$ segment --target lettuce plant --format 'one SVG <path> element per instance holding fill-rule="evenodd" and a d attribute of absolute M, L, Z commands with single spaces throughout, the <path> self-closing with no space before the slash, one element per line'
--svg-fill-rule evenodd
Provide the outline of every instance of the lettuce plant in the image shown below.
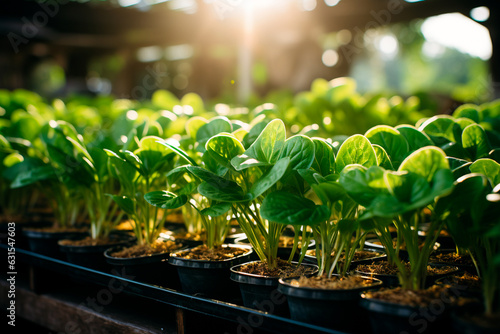
<path fill-rule="evenodd" d="M 386 170 L 378 166 L 366 167 L 352 165 L 343 170 L 340 176 L 340 182 L 347 191 L 349 195 L 365 208 L 359 218 L 362 222 L 362 226 L 368 230 L 374 230 L 385 249 L 390 259 L 398 268 L 400 282 L 403 288 L 417 290 L 424 287 L 427 270 L 428 259 L 436 240 L 443 225 L 443 221 L 433 213 L 436 198 L 449 194 L 454 186 L 454 179 L 444 152 L 436 147 L 430 146 L 419 149 L 411 154 L 402 162 L 397 171 Z M 398 255 L 399 245 L 404 242 L 408 253 L 411 270 L 407 271 L 403 262 Z M 419 230 L 424 222 L 429 224 L 424 243 L 420 244 Z M 398 242 L 395 248 L 389 227 L 393 225 L 397 228 L 398 234 Z"/>

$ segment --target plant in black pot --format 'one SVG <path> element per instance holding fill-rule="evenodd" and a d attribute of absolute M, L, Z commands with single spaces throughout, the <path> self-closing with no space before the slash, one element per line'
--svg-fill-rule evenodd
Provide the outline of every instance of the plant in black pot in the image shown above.
<path fill-rule="evenodd" d="M 145 136 L 140 139 L 133 135 L 131 143 L 118 152 L 105 150 L 108 154 L 112 172 L 120 185 L 120 190 L 118 194 L 109 194 L 116 203 L 127 215 L 136 239 L 136 244 L 109 248 L 104 254 L 108 263 L 124 270 L 126 274 L 138 280 L 161 285 L 165 285 L 171 281 L 174 285 L 177 280 L 174 280 L 167 264 L 168 258 L 171 252 L 179 249 L 183 245 L 173 241 L 160 238 L 160 234 L 164 229 L 166 218 L 171 211 L 181 207 L 184 203 L 182 199 L 168 192 L 162 195 L 163 202 L 161 208 L 152 206 L 145 200 L 145 195 L 152 191 L 163 189 L 167 181 L 166 174 L 174 168 L 177 156 L 172 150 L 158 143 L 163 139 L 155 136 Z M 170 140 L 171 144 L 176 145 L 175 140 Z"/>
<path fill-rule="evenodd" d="M 482 294 L 482 299 L 460 308 L 457 308 L 453 314 L 453 326 L 458 333 L 494 333 L 499 331 L 500 307 L 500 268 L 499 263 L 500 255 L 500 186 L 491 187 L 498 181 L 498 172 L 500 168 L 492 164 L 490 168 L 482 168 L 482 173 L 467 174 L 458 179 L 453 193 L 446 197 L 441 198 L 437 203 L 436 209 L 442 216 L 446 223 L 448 230 L 458 245 L 467 250 L 474 261 L 480 281 L 480 287 Z"/>
<path fill-rule="evenodd" d="M 355 254 L 366 235 L 357 219 L 359 208 L 358 203 L 352 200 L 338 181 L 338 176 L 335 172 L 334 156 L 331 148 L 325 141 L 315 140 L 316 156 L 322 157 L 323 163 L 314 165 L 312 170 L 302 170 L 301 175 L 308 179 L 313 192 L 311 197 L 315 199 L 318 204 L 310 199 L 288 192 L 280 191 L 269 194 L 263 201 L 261 212 L 264 217 L 284 224 L 301 225 L 308 225 L 312 228 L 316 244 L 316 255 L 319 271 L 317 275 L 308 277 L 304 276 L 280 279 L 279 291 L 283 292 L 287 297 L 292 319 L 298 320 L 318 325 L 352 332 L 366 330 L 356 319 L 363 316 L 364 312 L 358 305 L 361 291 L 375 288 L 383 284 L 379 280 L 368 277 L 348 275 L 349 268 Z M 353 136 L 345 141 L 338 153 L 338 167 L 341 171 L 344 167 L 341 161 L 345 161 L 344 156 L 348 151 L 356 149 L 360 152 L 358 161 L 370 165 L 376 163 L 375 153 L 369 141 L 364 136 Z"/>
<path fill-rule="evenodd" d="M 61 177 L 70 179 L 72 189 L 81 194 L 90 223 L 90 236 L 77 239 L 63 239 L 58 242 L 61 250 L 69 261 L 77 264 L 103 270 L 107 267 L 103 253 L 111 244 L 126 243 L 131 242 L 132 236 L 122 233 L 116 233 L 112 231 L 122 220 L 123 214 L 112 198 L 105 194 L 114 192 L 116 185 L 116 181 L 112 176 L 109 170 L 107 153 L 102 149 L 96 146 L 87 146 L 83 139 L 70 124 L 62 121 L 52 121 L 48 123 L 44 137 L 49 158 L 52 164 L 56 166 L 56 172 L 61 173 Z"/>
<path fill-rule="evenodd" d="M 43 159 L 26 159 L 21 163 L 27 166 L 22 172 L 18 173 L 11 185 L 11 188 L 25 187 L 29 185 L 36 187 L 44 192 L 52 209 L 53 216 L 49 224 L 24 228 L 23 233 L 27 238 L 31 250 L 40 254 L 58 258 L 62 257 L 58 245 L 58 241 L 63 239 L 81 237 L 88 235 L 89 231 L 88 227 L 85 223 L 87 216 L 83 198 L 77 187 L 73 187 L 72 179 L 65 177 L 63 172 L 57 170 L 58 167 L 42 160 Z"/>
<path fill-rule="evenodd" d="M 285 275 L 287 271 L 305 270 L 306 266 L 277 258 L 279 240 L 285 225 L 264 219 L 259 210 L 264 198 L 270 193 L 288 185 L 299 188 L 303 187 L 296 170 L 310 167 L 314 158 L 314 152 L 312 140 L 304 136 L 294 136 L 285 141 L 285 128 L 282 120 L 274 120 L 269 123 L 255 140 L 246 149 L 236 137 L 228 134 L 222 134 L 212 137 L 207 141 L 204 161 L 212 161 L 216 164 L 205 164 L 209 168 L 188 167 L 190 172 L 202 180 L 198 188 L 200 194 L 212 200 L 229 205 L 235 218 L 260 260 L 235 266 L 231 270 L 231 279 L 239 283 L 244 305 L 256 308 L 259 302 L 270 299 L 270 294 L 277 289 L 279 276 Z M 307 235 L 303 235 L 303 242 L 307 243 Z M 278 313 L 278 304 L 273 310 Z"/>
<path fill-rule="evenodd" d="M 203 167 L 199 166 L 187 153 L 177 148 L 176 152 L 191 165 L 180 166 L 169 172 L 167 177 L 170 191 L 156 191 L 146 194 L 145 199 L 156 208 L 166 206 L 167 194 L 175 193 L 177 199 L 190 208 L 201 222 L 203 227 L 203 244 L 188 249 L 173 253 L 168 262 L 176 268 L 184 291 L 190 293 L 195 293 L 214 298 L 234 299 L 234 293 L 239 291 L 237 285 L 229 280 L 229 268 L 237 264 L 248 261 L 252 252 L 251 248 L 243 245 L 225 244 L 225 240 L 230 228 L 230 223 L 233 215 L 231 203 L 219 201 L 205 196 L 198 191 L 201 183 L 200 175 L 210 174 L 217 165 L 212 156 L 206 153 L 203 157 Z M 209 142 L 218 142 L 221 146 L 217 148 L 222 154 L 231 155 L 235 147 L 231 147 L 230 142 L 236 139 L 228 134 L 221 139 L 219 135 L 214 136 Z M 171 147 L 170 143 L 164 142 L 167 147 Z M 223 145 L 225 139 L 227 146 Z"/>
<path fill-rule="evenodd" d="M 343 171 L 340 181 L 351 197 L 365 207 L 359 218 L 366 230 L 374 230 L 396 267 L 401 287 L 365 293 L 361 304 L 369 310 L 374 331 L 378 333 L 395 333 L 403 330 L 414 333 L 421 329 L 419 312 L 431 303 L 447 293 L 446 287 L 432 286 L 426 289 L 430 282 L 425 278 L 429 275 L 428 260 L 443 224 L 442 218 L 434 213 L 435 199 L 449 194 L 454 186 L 454 180 L 444 152 L 436 147 L 429 146 L 419 149 L 411 154 L 402 162 L 397 171 L 386 170 L 377 166 L 369 167 L 353 166 Z M 389 228 L 393 224 L 397 227 L 408 253 L 409 263 L 397 256 Z M 433 317 L 434 322 L 424 320 L 426 327 L 440 326 L 440 320 L 444 319 L 446 314 L 443 309 L 439 317 Z M 428 228 L 423 245 L 420 241 L 418 232 L 422 222 L 428 223 Z M 447 270 L 456 271 L 456 268 L 444 268 Z"/>

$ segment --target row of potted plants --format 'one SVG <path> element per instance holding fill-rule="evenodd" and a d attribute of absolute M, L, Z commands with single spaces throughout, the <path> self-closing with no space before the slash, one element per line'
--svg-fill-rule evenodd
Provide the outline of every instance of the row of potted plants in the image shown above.
<path fill-rule="evenodd" d="M 4 169 L 3 177 L 12 191 L 25 190 L 32 196 L 35 189 L 53 204 L 57 227 L 71 227 L 72 237 L 57 241 L 69 261 L 103 270 L 109 264 L 128 267 L 136 278 L 168 286 L 173 264 L 178 269 L 180 289 L 188 293 L 200 293 L 213 298 L 229 299 L 230 286 L 240 290 L 244 305 L 254 308 L 273 298 L 276 290 L 285 295 L 288 302 L 274 308 L 276 314 L 349 332 L 366 331 L 366 323 L 351 321 L 370 310 L 373 331 L 384 333 L 406 331 L 419 332 L 422 318 L 426 326 L 439 325 L 439 321 L 413 316 L 430 303 L 448 295 L 450 288 L 436 285 L 430 278 L 429 260 L 444 233 L 451 237 L 457 253 L 470 256 L 479 277 L 485 314 L 491 319 L 498 310 L 499 285 L 498 270 L 500 235 L 499 182 L 500 166 L 498 157 L 500 102 L 477 105 L 463 105 L 450 116 L 443 115 L 422 119 L 415 125 L 375 126 L 364 133 L 337 140 L 300 134 L 289 136 L 284 122 L 279 119 L 258 118 L 249 124 L 220 116 L 207 119 L 195 116 L 186 120 L 184 136 L 165 137 L 147 120 L 134 126 L 123 138 L 121 148 L 108 139 L 89 144 L 72 124 L 61 120 L 50 120 L 41 127 L 39 133 L 23 137 L 1 136 Z M 386 266 L 396 272 L 398 288 L 378 290 L 388 282 L 377 279 L 373 267 L 362 275 L 352 275 L 355 256 L 365 249 L 369 236 L 375 236 L 386 256 Z M 188 239 L 171 238 L 165 225 L 189 207 L 192 215 L 183 215 L 183 223 L 202 226 L 203 244 L 187 249 Z M 288 258 L 279 259 L 280 240 L 285 230 L 292 227 L 293 247 Z M 251 247 L 228 243 L 228 232 L 238 227 Z M 399 328 L 384 328 L 386 316 L 399 314 Z M 77 238 L 74 222 L 89 228 L 87 238 Z M 96 244 L 111 238 L 114 244 L 95 248 Z M 87 254 L 80 258 L 83 248 L 94 250 L 94 258 Z M 116 233 L 117 227 L 124 227 L 130 233 Z M 130 268 L 134 256 L 142 261 Z M 147 271 L 156 274 L 154 278 L 143 276 Z M 315 260 L 306 254 L 315 253 Z"/>

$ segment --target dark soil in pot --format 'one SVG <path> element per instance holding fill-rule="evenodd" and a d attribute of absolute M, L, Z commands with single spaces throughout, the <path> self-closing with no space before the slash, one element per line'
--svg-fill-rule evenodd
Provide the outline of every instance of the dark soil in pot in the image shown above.
<path fill-rule="evenodd" d="M 239 297 L 238 286 L 230 280 L 230 268 L 235 265 L 249 261 L 251 255 L 253 251 L 251 247 L 243 245 L 231 244 L 226 244 L 221 247 L 214 250 L 210 250 L 204 245 L 199 246 L 171 254 L 168 262 L 176 268 L 183 292 L 226 301 L 233 301 Z"/>
<path fill-rule="evenodd" d="M 439 250 L 432 253 L 429 259 L 429 263 L 431 264 L 446 265 L 455 266 L 472 274 L 476 274 L 477 272 L 472 259 L 469 255 L 461 255 L 457 254 L 455 250 L 449 249 L 445 250 Z"/>
<path fill-rule="evenodd" d="M 398 275 L 398 270 L 395 265 L 391 265 L 386 261 L 380 261 L 369 264 L 358 265 L 355 269 L 355 273 L 366 276 L 374 277 L 380 279 L 386 287 L 396 287 L 400 285 Z M 450 266 L 433 265 L 429 264 L 427 267 L 428 271 L 426 279 L 426 285 L 429 286 L 433 285 L 437 279 L 450 275 L 459 271 L 458 267 Z M 407 261 L 406 266 L 407 270 L 410 270 L 410 265 Z"/>
<path fill-rule="evenodd" d="M 63 254 L 60 250 L 58 243 L 59 240 L 68 239 L 82 238 L 88 235 L 88 228 L 84 227 L 81 228 L 75 227 L 60 228 L 56 227 L 47 227 L 45 228 L 24 228 L 23 233 L 28 241 L 29 249 L 34 252 L 43 255 L 55 258 L 61 259 L 65 258 Z"/>
<path fill-rule="evenodd" d="M 170 240 L 159 240 L 155 243 L 150 245 L 117 246 L 107 249 L 104 253 L 107 262 L 116 270 L 120 273 L 126 275 L 131 279 L 143 282 L 176 289 L 181 288 L 175 268 L 171 267 L 167 262 L 171 252 L 185 248 L 183 245 Z"/>
<path fill-rule="evenodd" d="M 350 269 L 353 269 L 362 264 L 368 264 L 384 260 L 388 257 L 384 252 L 379 250 L 366 248 L 366 249 L 356 251 L 350 266 Z M 311 249 L 307 251 L 305 258 L 310 263 L 317 264 L 316 253 L 316 249 Z M 340 261 L 343 262 L 344 256 L 345 255 L 341 255 Z"/>
<path fill-rule="evenodd" d="M 190 248 L 198 246 L 203 244 L 205 238 L 204 234 L 200 233 L 192 233 L 188 232 L 184 229 L 176 229 L 174 230 L 170 230 L 161 234 L 162 237 L 166 239 L 171 240 L 175 242 L 180 243 Z"/>
<path fill-rule="evenodd" d="M 436 280 L 435 284 L 440 285 L 448 285 L 457 291 L 457 296 L 462 296 L 468 298 L 482 299 L 481 283 L 480 279 L 478 275 L 471 274 L 466 271 L 455 274 L 440 278 L 441 279 Z"/>
<path fill-rule="evenodd" d="M 362 299 L 360 305 L 368 311 L 373 334 L 395 334 L 406 333 L 410 334 L 425 333 L 449 333 L 450 325 L 450 311 L 454 305 L 456 299 L 447 287 L 435 285 L 427 289 L 418 291 L 406 290 L 400 288 L 384 289 L 377 291 L 369 291 L 361 295 Z"/>
<path fill-rule="evenodd" d="M 66 260 L 71 263 L 89 268 L 106 272 L 110 271 L 111 267 L 107 262 L 104 253 L 109 247 L 130 245 L 134 243 L 136 239 L 133 235 L 125 232 L 111 232 L 108 238 L 102 239 L 94 239 L 87 237 L 80 239 L 63 239 L 58 242 L 60 249 L 66 256 Z"/>
<path fill-rule="evenodd" d="M 451 313 L 451 319 L 453 328 L 457 334 L 496 334 L 500 333 L 500 313 L 498 312 L 491 315 L 485 315 L 483 305 L 475 303 L 471 303 L 461 307 L 455 308 Z"/>
<path fill-rule="evenodd" d="M 385 252 L 384 248 L 380 241 L 376 238 L 372 239 L 367 239 L 365 242 L 365 246 L 368 248 L 379 250 Z M 406 246 L 403 242 L 400 246 L 399 254 L 399 258 L 402 260 L 407 261 L 408 259 L 408 253 L 406 250 Z M 437 241 L 434 245 L 434 250 L 435 250 L 439 249 L 440 245 Z M 395 248 L 397 244 L 397 238 L 393 238 L 393 247 Z M 421 246 L 423 245 L 425 240 L 422 237 L 419 241 L 419 245 Z"/>
<path fill-rule="evenodd" d="M 337 275 L 330 278 L 313 276 L 307 277 L 280 279 L 278 290 L 286 296 L 290 311 L 290 315 L 292 319 L 308 323 L 351 333 L 366 333 L 370 331 L 369 323 L 357 320 L 367 318 L 367 311 L 359 306 L 360 296 L 361 292 L 371 289 L 376 289 L 383 284 L 380 280 L 372 278 L 360 276 L 349 276 L 341 278 Z"/>
<path fill-rule="evenodd" d="M 238 283 L 244 306 L 277 315 L 284 316 L 289 316 L 288 304 L 286 302 L 286 297 L 282 293 L 278 291 L 279 279 L 282 278 L 314 275 L 318 269 L 317 265 L 307 264 L 301 264 L 299 267 L 296 262 L 288 263 L 289 262 L 278 258 L 278 265 L 276 269 L 269 270 L 267 264 L 261 261 L 254 261 L 238 265 L 231 268 L 231 280 Z"/>

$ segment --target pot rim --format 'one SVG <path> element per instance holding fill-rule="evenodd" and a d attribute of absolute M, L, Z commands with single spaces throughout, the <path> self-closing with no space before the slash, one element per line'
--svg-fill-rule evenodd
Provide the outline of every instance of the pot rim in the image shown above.
<path fill-rule="evenodd" d="M 255 284 L 259 285 L 278 286 L 278 282 L 281 277 L 260 275 L 249 273 L 239 271 L 238 268 L 246 264 L 252 263 L 263 262 L 260 260 L 256 260 L 238 264 L 230 268 L 231 275 L 230 276 L 231 280 L 241 283 Z M 317 273 L 318 269 L 318 265 L 306 263 L 301 263 L 301 266 L 310 267 L 314 269 L 313 274 Z M 292 261 L 291 264 L 298 264 L 298 261 Z"/>
<path fill-rule="evenodd" d="M 357 275 L 348 275 L 352 277 L 360 277 L 364 279 L 373 281 L 373 284 L 369 286 L 357 287 L 349 289 L 327 289 L 307 287 L 295 286 L 289 282 L 297 277 L 292 277 L 284 279 L 283 278 L 279 279 L 279 291 L 285 295 L 295 297 L 307 299 L 332 300 L 348 300 L 357 299 L 363 291 L 374 289 L 381 287 L 383 283 L 380 279 Z M 331 276 L 339 277 L 338 273 Z"/>
<path fill-rule="evenodd" d="M 124 258 L 111 256 L 111 253 L 122 249 L 128 247 L 132 247 L 129 245 L 117 245 L 108 248 L 104 251 L 104 255 L 108 263 L 118 265 L 128 265 L 143 264 L 157 262 L 161 261 L 164 259 L 168 259 L 173 251 L 166 251 L 166 252 L 140 256 L 130 257 Z M 181 247 L 174 250 L 174 251 L 178 251 L 182 250 L 187 249 L 187 246 L 181 246 Z"/>
<path fill-rule="evenodd" d="M 211 260 L 187 259 L 178 256 L 177 252 L 171 252 L 168 261 L 169 263 L 175 266 L 183 267 L 198 268 L 208 268 L 212 269 L 223 268 L 228 268 L 240 262 L 236 262 L 249 256 L 253 253 L 253 248 L 247 245 L 233 244 L 223 244 L 222 247 L 229 247 L 242 248 L 247 250 L 246 252 L 235 257 L 228 259 L 219 260 L 215 261 Z M 196 247 L 189 247 L 191 248 L 184 249 L 181 251 L 188 251 Z"/>

